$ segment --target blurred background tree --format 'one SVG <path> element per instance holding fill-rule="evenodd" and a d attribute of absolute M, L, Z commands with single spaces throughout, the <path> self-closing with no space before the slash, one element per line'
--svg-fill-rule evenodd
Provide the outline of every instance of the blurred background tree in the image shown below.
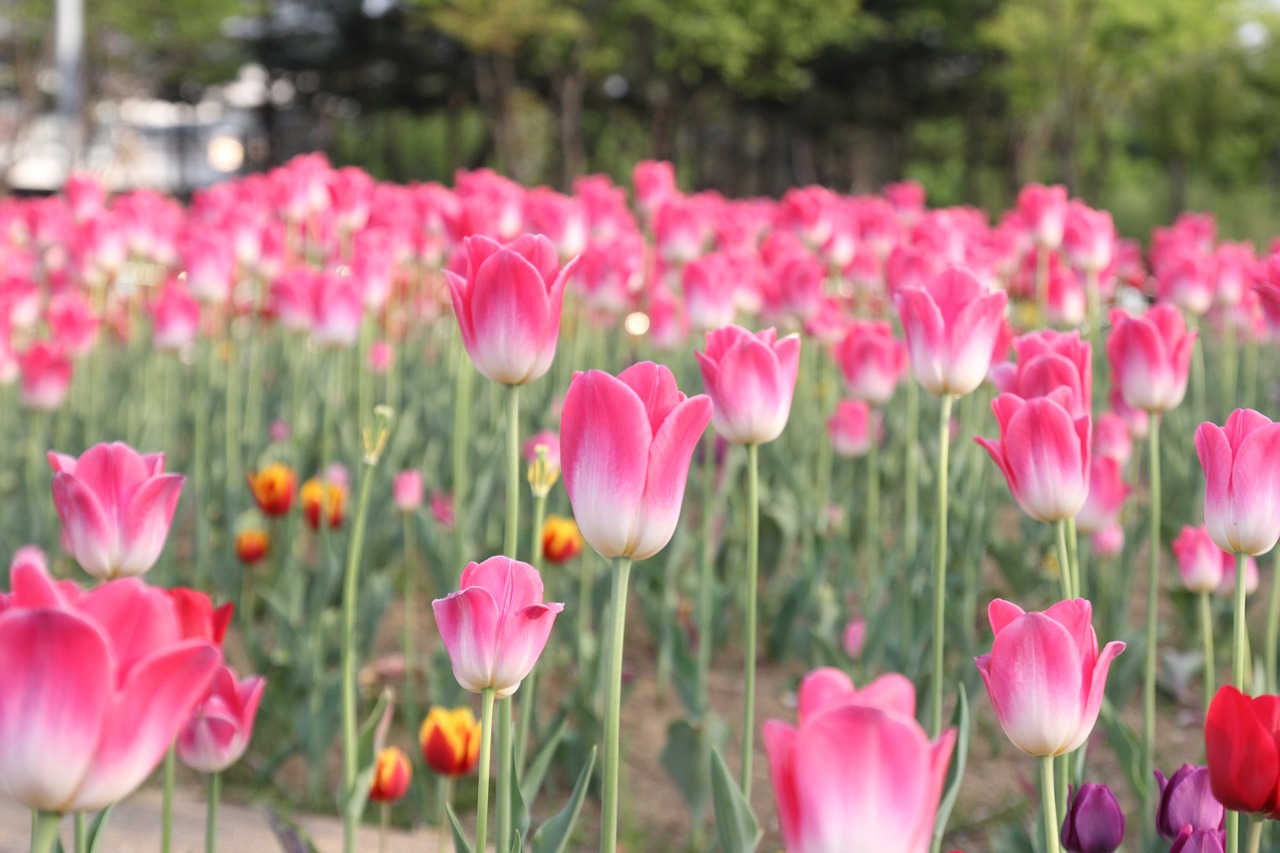
<path fill-rule="evenodd" d="M 323 149 L 339 164 L 360 164 L 385 180 L 449 180 L 456 169 L 490 165 L 528 184 L 547 183 L 566 190 L 576 175 L 603 171 L 622 181 L 639 158 L 673 159 L 683 185 L 736 195 L 777 194 L 790 185 L 818 182 L 846 191 L 873 191 L 904 176 L 922 180 L 935 203 L 973 203 L 995 211 L 1026 181 L 1062 182 L 1094 203 L 1113 208 L 1123 229 L 1138 234 L 1185 206 L 1214 208 L 1228 234 L 1257 237 L 1280 230 L 1274 198 L 1280 185 L 1280 62 L 1275 46 L 1276 5 L 1265 0 L 716 0 L 194 0 L 179 7 L 152 0 L 100 0 L 87 8 L 89 102 L 138 94 L 196 103 L 252 62 L 265 83 L 259 108 L 273 164 L 303 150 Z M 12 104 L 10 130 L 46 99 L 49 1 L 15 0 L 0 19 L 0 88 Z"/>

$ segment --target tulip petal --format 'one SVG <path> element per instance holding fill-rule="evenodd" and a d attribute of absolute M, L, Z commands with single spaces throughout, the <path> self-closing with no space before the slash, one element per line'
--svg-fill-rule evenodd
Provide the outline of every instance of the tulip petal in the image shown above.
<path fill-rule="evenodd" d="M 1269 552 L 1280 538 L 1280 461 L 1280 424 L 1267 422 L 1245 436 L 1237 448 L 1231 470 L 1230 519 L 1231 531 L 1239 550 L 1254 556 Z"/>
<path fill-rule="evenodd" d="M 632 533 L 635 559 L 644 559 L 662 549 L 669 542 L 678 522 L 693 451 L 712 417 L 712 402 L 707 396 L 697 395 L 683 401 L 674 408 L 653 437 L 647 453 L 647 475 L 635 529 Z"/>
<path fill-rule="evenodd" d="M 172 520 L 185 480 L 184 476 L 176 474 L 161 474 L 144 481 L 130 497 L 122 519 L 121 542 L 122 557 L 118 572 L 124 576 L 136 576 L 149 570 L 158 559 L 167 539 Z"/>
<path fill-rule="evenodd" d="M 851 697 L 856 691 L 853 681 L 845 672 L 833 667 L 821 667 L 807 674 L 800 683 L 797 695 L 797 721 L 801 726 L 809 718 Z"/>
<path fill-rule="evenodd" d="M 1215 798 L 1227 808 L 1249 814 L 1266 810 L 1273 800 L 1277 777 L 1280 773 L 1280 757 L 1273 734 L 1263 725 L 1254 712 L 1250 698 L 1233 687 L 1224 685 L 1215 695 L 1208 710 L 1205 725 L 1205 749 L 1211 789 Z"/>
<path fill-rule="evenodd" d="M 501 612 L 513 612 L 530 605 L 543 603 L 544 593 L 543 581 L 539 573 L 531 565 L 502 556 L 494 556 L 481 563 L 471 563 L 464 570 L 460 579 L 460 588 L 481 587 L 489 591 Z"/>
<path fill-rule="evenodd" d="M 685 399 L 685 395 L 678 389 L 675 378 L 668 367 L 651 362 L 641 362 L 627 368 L 617 375 L 617 379 L 632 390 L 641 402 L 646 413 L 651 432 L 655 435 L 672 410 Z"/>
<path fill-rule="evenodd" d="M 1033 612 L 1010 624 L 996 634 L 991 654 L 980 659 L 979 668 L 1002 728 L 1013 744 L 1032 756 L 1061 755 L 1079 731 L 1084 693 L 1083 662 L 1068 630 L 1059 622 L 1043 614 Z"/>
<path fill-rule="evenodd" d="M 95 619 L 109 639 L 116 660 L 118 684 L 128 679 L 133 666 L 150 655 L 154 650 L 175 643 L 182 638 L 174 608 L 165 590 L 147 586 L 137 579 L 129 578 L 104 584 L 89 592 L 79 605 L 81 611 Z"/>
<path fill-rule="evenodd" d="M 557 614 L 563 610 L 562 603 L 532 604 L 517 611 L 504 613 L 498 625 L 496 646 L 500 651 L 496 658 L 493 673 L 493 683 L 500 686 L 497 692 L 498 699 L 512 695 L 518 688 L 523 679 L 535 665 L 545 646 Z"/>
<path fill-rule="evenodd" d="M 91 764 L 100 736 L 102 708 L 111 700 L 113 659 L 105 638 L 91 622 L 75 614 L 50 610 L 11 611 L 0 617 L 0 669 L 4 674 L 5 686 L 0 692 L 0 787 L 29 808 L 61 810 L 74 795 Z"/>
<path fill-rule="evenodd" d="M 547 286 L 538 272 L 527 260 L 515 252 L 502 249 L 485 260 L 471 282 L 470 303 L 474 340 L 468 351 L 478 370 L 490 380 L 504 384 L 521 384 L 530 380 L 543 340 L 550 310 Z"/>
<path fill-rule="evenodd" d="M 1106 681 L 1111 663 L 1126 647 L 1125 642 L 1113 641 L 1107 644 L 1099 655 L 1092 671 L 1088 676 L 1087 693 L 1084 698 L 1083 710 L 1080 721 L 1080 729 L 1067 748 L 1067 752 L 1075 750 L 1087 740 L 1095 725 L 1104 696 Z M 1096 648 L 1096 637 L 1092 637 L 1092 642 Z M 1092 627 L 1088 633 L 1093 634 Z M 1089 653 L 1087 648 L 1084 653 Z"/>
<path fill-rule="evenodd" d="M 786 723 L 776 720 L 767 720 L 762 727 L 762 742 L 768 761 L 781 832 L 787 850 L 802 850 L 800 835 L 801 806 L 797 789 L 795 754 L 797 730 Z"/>
<path fill-rule="evenodd" d="M 66 545 L 83 570 L 100 579 L 110 578 L 115 572 L 119 549 L 117 528 L 114 516 L 109 516 L 97 495 L 83 481 L 69 474 L 55 473 L 52 482 L 52 494 L 55 507 L 62 522 Z"/>
<path fill-rule="evenodd" d="M 1205 518 L 1206 526 L 1214 543 L 1227 552 L 1233 550 L 1233 531 L 1230 526 L 1231 482 L 1233 467 L 1233 453 L 1225 431 L 1214 423 L 1205 422 L 1196 429 L 1194 440 L 1197 454 L 1206 477 Z"/>
<path fill-rule="evenodd" d="M 483 587 L 474 586 L 450 594 L 446 598 L 433 601 L 433 608 L 438 628 L 449 655 L 455 677 L 463 688 L 473 692 L 479 692 L 494 685 L 493 675 L 497 651 L 494 646 L 501 614 L 492 594 Z"/>

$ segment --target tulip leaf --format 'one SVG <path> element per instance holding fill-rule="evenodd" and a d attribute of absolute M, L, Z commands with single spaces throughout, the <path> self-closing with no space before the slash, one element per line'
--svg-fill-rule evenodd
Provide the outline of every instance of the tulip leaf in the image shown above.
<path fill-rule="evenodd" d="M 378 701 L 359 729 L 357 759 L 360 770 L 356 778 L 353 790 L 345 792 L 346 801 L 343 805 L 343 812 L 351 820 L 359 822 L 366 806 L 376 766 L 376 756 L 378 740 L 385 736 L 386 722 L 389 718 L 391 708 L 389 691 L 384 691 L 379 697 Z"/>
<path fill-rule="evenodd" d="M 1109 741 L 1123 770 L 1124 774 L 1136 796 L 1142 797 L 1146 785 L 1151 780 L 1144 778 L 1142 771 L 1143 763 L 1141 742 L 1130 726 L 1122 719 L 1109 698 L 1104 697 L 1099 718 L 1103 724 Z"/>
<path fill-rule="evenodd" d="M 453 809 L 451 804 L 446 804 L 446 811 L 451 827 L 454 844 L 455 853 L 474 853 L 474 849 L 467 837 Z"/>
<path fill-rule="evenodd" d="M 114 803 L 95 815 L 87 831 L 86 839 L 88 853 L 101 853 L 102 845 L 103 831 L 115 807 Z"/>
<path fill-rule="evenodd" d="M 511 824 L 513 831 L 517 836 L 528 831 L 530 819 L 530 813 L 518 782 L 518 766 L 513 750 L 510 756 L 511 765 L 510 770 Z"/>
<path fill-rule="evenodd" d="M 940 849 L 940 843 L 959 793 L 966 767 L 970 733 L 970 712 L 966 689 L 962 681 L 958 686 L 958 701 L 951 719 L 952 724 L 957 728 L 957 738 L 949 773 L 949 781 L 939 805 L 936 816 L 933 834 L 935 849 Z"/>
<path fill-rule="evenodd" d="M 542 824 L 533 835 L 531 841 L 531 853 L 563 853 L 571 835 L 588 790 L 596 758 L 597 750 L 593 747 L 587 757 L 568 801 L 562 810 Z"/>
<path fill-rule="evenodd" d="M 541 788 L 551 763 L 567 729 L 567 719 L 562 718 L 552 733 L 541 746 L 526 769 L 524 774 L 520 781 L 521 794 L 526 803 L 532 802 Z"/>
<path fill-rule="evenodd" d="M 662 765 L 677 786 L 693 820 L 700 823 L 711 800 L 710 772 L 710 750 L 725 743 L 726 729 L 722 721 L 712 714 L 707 714 L 695 724 L 682 719 L 674 721 L 667 727 L 667 740 L 660 759 Z"/>
<path fill-rule="evenodd" d="M 716 826 L 722 852 L 727 853 L 754 853 L 763 834 L 748 802 L 742 793 L 725 763 L 718 749 L 712 748 L 711 784 Z"/>

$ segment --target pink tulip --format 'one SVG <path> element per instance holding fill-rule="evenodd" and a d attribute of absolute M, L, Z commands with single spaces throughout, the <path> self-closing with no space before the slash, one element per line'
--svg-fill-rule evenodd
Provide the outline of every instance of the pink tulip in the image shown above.
<path fill-rule="evenodd" d="M 1088 494 L 1088 474 L 1090 439 L 1090 421 L 1087 416 L 1073 420 L 1067 408 L 1069 391 L 1058 389 L 1047 396 L 1026 400 L 1012 394 L 1002 394 L 991 404 L 1000 428 L 999 441 L 980 437 L 974 439 L 986 449 L 1006 477 L 1011 492 L 1023 511 L 1037 520 L 1051 522 L 1073 518 L 1082 507 Z"/>
<path fill-rule="evenodd" d="M 869 450 L 872 442 L 880 437 L 872 435 L 879 427 L 879 417 L 873 417 L 872 411 L 866 403 L 858 400 L 842 400 L 837 405 L 836 410 L 827 422 L 827 430 L 835 453 L 840 456 L 854 458 L 864 456 Z"/>
<path fill-rule="evenodd" d="M 1120 463 L 1112 457 L 1096 456 L 1089 462 L 1088 493 L 1086 499 L 1076 517 L 1078 531 L 1087 534 L 1094 534 L 1119 523 L 1119 516 L 1130 490 L 1124 479 Z"/>
<path fill-rule="evenodd" d="M 251 739 L 256 715 L 266 682 L 260 675 L 238 680 L 234 668 L 224 665 L 215 672 L 208 693 L 188 717 L 178 735 L 175 746 L 178 758 L 188 767 L 200 773 L 216 773 L 225 770 L 241 758 Z"/>
<path fill-rule="evenodd" d="M 856 321 L 849 324 L 843 336 L 833 349 L 833 357 L 843 374 L 849 396 L 875 407 L 884 406 L 891 398 L 898 380 L 905 374 L 907 353 L 904 344 L 894 337 L 889 324 Z"/>
<path fill-rule="evenodd" d="M 1091 347 L 1089 342 L 1081 340 L 1078 332 L 1063 333 L 1050 330 L 1042 330 L 1021 335 L 1014 339 L 1013 345 L 1017 358 L 1016 364 L 1002 364 L 991 368 L 992 380 L 1001 391 L 1015 394 L 1026 399 L 1045 396 L 1059 388 L 1068 388 L 1070 404 L 1068 408 L 1073 418 L 1090 415 L 1092 407 L 1092 370 Z"/>
<path fill-rule="evenodd" d="M 1124 642 L 1109 642 L 1099 655 L 1096 633 L 1091 624 L 1091 603 L 1084 599 L 1062 600 L 1045 611 L 1027 613 L 1014 604 L 997 598 L 989 605 L 989 619 L 995 636 L 992 651 L 975 659 L 1003 731 L 1015 746 L 1033 756 L 1063 755 L 1083 745 L 1093 728 L 1102 702 L 1107 674 L 1112 661 L 1126 648 Z"/>
<path fill-rule="evenodd" d="M 1115 230 L 1111 214 L 1103 210 L 1094 210 L 1079 201 L 1071 201 L 1068 206 L 1064 232 L 1063 247 L 1073 266 L 1084 271 L 1101 272 L 1111 264 L 1115 243 Z"/>
<path fill-rule="evenodd" d="M 910 681 L 896 674 L 883 676 L 859 691 L 839 670 L 822 669 L 808 675 L 800 687 L 797 727 L 775 719 L 764 722 L 763 735 L 784 843 L 788 853 L 924 853 L 929 849 L 936 812 L 956 736 L 955 729 L 948 729 L 932 743 L 914 717 L 915 693 Z"/>
<path fill-rule="evenodd" d="M 1172 549 L 1176 559 L 1182 584 L 1189 591 L 1194 593 L 1213 592 L 1225 582 L 1226 574 L 1234 572 L 1234 557 L 1217 546 L 1204 526 L 1195 527 L 1186 525 L 1172 543 Z"/>
<path fill-rule="evenodd" d="M 207 689 L 221 658 L 218 647 L 201 639 L 184 639 L 169 596 L 134 579 L 111 580 L 86 594 L 69 582 L 55 584 L 38 561 L 16 562 L 11 573 L 12 592 L 0 608 L 0 671 L 5 672 L 5 689 L 0 692 L 0 787 L 26 807 L 57 812 L 97 811 L 125 797 L 146 779 L 165 753 L 191 709 Z"/>
<path fill-rule="evenodd" d="M 422 505 L 424 493 L 422 475 L 418 470 L 405 470 L 396 475 L 393 482 L 393 499 L 396 506 L 401 512 L 413 512 Z"/>
<path fill-rule="evenodd" d="M 799 367 L 800 339 L 794 334 L 779 340 L 773 328 L 756 333 L 732 325 L 706 334 L 706 352 L 695 352 L 707 392 L 714 404 L 713 423 L 718 433 L 733 444 L 763 444 L 774 440 L 781 434 L 788 420 Z"/>
<path fill-rule="evenodd" d="M 496 555 L 481 563 L 470 563 L 461 575 L 460 590 L 432 603 L 440 634 L 450 657 L 455 677 L 463 688 L 473 692 L 494 689 L 498 698 L 512 695 L 534 666 L 546 643 L 556 615 L 564 609 L 561 603 L 543 603 L 543 583 L 538 571 L 532 565 Z"/>
<path fill-rule="evenodd" d="M 1068 209 L 1068 197 L 1066 188 L 1061 185 L 1046 186 L 1035 184 L 1023 186 L 1017 199 L 1017 208 L 1023 215 L 1037 245 L 1050 249 L 1057 249 L 1062 244 Z"/>
<path fill-rule="evenodd" d="M 658 208 L 670 199 L 679 195 L 673 167 L 671 162 L 646 160 L 637 163 L 632 172 L 632 182 L 634 187 L 637 208 L 646 216 L 652 216 Z"/>
<path fill-rule="evenodd" d="M 185 478 L 181 475 L 164 473 L 164 454 L 141 455 L 122 442 L 95 445 L 77 459 L 54 451 L 47 456 L 54 473 L 52 484 L 53 501 L 63 524 L 64 544 L 85 571 L 100 579 L 140 575 L 155 565 L 165 542 Z"/>
<path fill-rule="evenodd" d="M 1118 308 L 1111 312 L 1112 331 L 1107 341 L 1107 353 L 1112 367 L 1114 380 L 1128 406 L 1150 412 L 1163 412 L 1179 406 L 1185 395 L 1189 374 L 1190 360 L 1197 332 L 1187 329 L 1181 313 L 1173 305 L 1162 304 L 1152 307 L 1144 316 L 1132 317 Z"/>
<path fill-rule="evenodd" d="M 175 280 L 171 280 L 160 291 L 150 306 L 153 321 L 152 332 L 152 343 L 155 348 L 164 351 L 177 351 L 193 344 L 199 331 L 200 309 L 199 302 L 187 292 L 185 288 Z"/>
<path fill-rule="evenodd" d="M 1200 425 L 1195 434 L 1195 446 L 1206 476 L 1206 489 L 1204 515 L 1207 528 L 1214 542 L 1225 551 L 1256 556 L 1269 552 L 1280 538 L 1280 423 L 1272 423 L 1268 418 L 1253 410 L 1237 409 L 1229 416 L 1224 429 L 1207 422 Z"/>
<path fill-rule="evenodd" d="M 37 341 L 17 356 L 21 382 L 20 399 L 23 406 L 38 411 L 52 411 L 58 408 L 66 398 L 72 380 L 72 363 L 60 347 Z"/>
<path fill-rule="evenodd" d="M 364 303 L 355 277 L 329 272 L 320 272 L 313 277 L 311 338 L 320 346 L 345 348 L 353 346 L 358 339 L 364 308 Z"/>
<path fill-rule="evenodd" d="M 1156 266 L 1160 302 L 1171 305 L 1190 315 L 1203 316 L 1214 303 L 1213 259 L 1196 248 L 1185 246 L 1176 249 L 1167 258 L 1163 258 Z"/>
<path fill-rule="evenodd" d="M 625 556 L 639 561 L 660 551 L 670 540 L 679 517 L 692 453 L 712 416 L 712 400 L 703 394 L 688 399 L 678 389 L 669 368 L 645 361 L 628 368 L 616 377 L 596 370 L 575 374 L 565 398 L 560 435 L 562 468 L 566 489 L 582 536 L 605 558 Z"/>
<path fill-rule="evenodd" d="M 1095 457 L 1107 457 L 1115 459 L 1122 467 L 1128 464 L 1132 454 L 1132 440 L 1127 423 L 1118 413 L 1108 411 L 1101 414 L 1094 423 L 1094 441 L 1093 452 Z"/>
<path fill-rule="evenodd" d="M 468 264 L 465 278 L 446 271 L 452 302 L 467 352 L 478 371 L 493 382 L 520 386 L 544 376 L 554 357 L 559 331 L 564 287 L 574 268 L 573 262 L 560 269 L 554 244 L 541 235 L 526 235 L 505 246 L 483 236 L 472 236 L 463 243 Z"/>
<path fill-rule="evenodd" d="M 1123 552 L 1124 544 L 1124 533 L 1123 526 L 1117 523 L 1104 528 L 1093 534 L 1090 539 L 1091 546 L 1095 555 L 1101 558 L 1110 558 L 1117 557 Z"/>
<path fill-rule="evenodd" d="M 86 298 L 74 292 L 65 292 L 51 297 L 46 316 L 51 336 L 66 353 L 74 358 L 85 355 L 92 349 L 100 323 Z"/>
<path fill-rule="evenodd" d="M 680 273 L 687 317 L 693 327 L 700 330 L 717 329 L 732 323 L 737 310 L 734 298 L 738 267 L 726 253 L 713 253 L 691 261 L 683 267 Z"/>
<path fill-rule="evenodd" d="M 1000 291 L 989 291 L 972 272 L 962 268 L 951 268 L 935 278 L 924 289 L 904 289 L 897 292 L 895 298 L 907 340 L 913 374 L 923 387 L 935 394 L 963 395 L 977 389 L 989 369 L 995 341 L 1001 330 L 1007 295 Z"/>

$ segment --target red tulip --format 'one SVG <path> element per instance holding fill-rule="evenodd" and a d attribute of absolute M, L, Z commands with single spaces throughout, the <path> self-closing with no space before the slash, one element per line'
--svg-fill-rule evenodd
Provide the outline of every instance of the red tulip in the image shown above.
<path fill-rule="evenodd" d="M 432 603 L 440 634 L 450 657 L 455 677 L 463 688 L 473 692 L 494 689 L 498 698 L 512 695 L 534 666 L 544 647 L 557 614 L 563 610 L 563 604 L 543 602 L 543 586 L 540 574 L 528 564 L 497 555 L 481 563 L 470 563 L 462 573 L 459 591 Z"/>
<path fill-rule="evenodd" d="M 574 268 L 573 262 L 560 269 L 554 245 L 542 235 L 526 235 L 505 246 L 483 236 L 470 236 L 464 243 L 468 265 L 465 278 L 447 271 L 450 293 L 466 350 L 478 371 L 493 382 L 520 386 L 544 376 L 554 357 L 559 331 L 564 287 Z"/>
<path fill-rule="evenodd" d="M 1251 697 L 1231 686 L 1223 686 L 1217 691 L 1208 709 L 1205 725 L 1206 760 L 1213 796 L 1226 808 L 1237 812 L 1262 814 L 1271 819 L 1280 819 L 1280 696 L 1266 695 Z"/>
<path fill-rule="evenodd" d="M 996 338 L 1001 331 L 1007 295 L 1000 291 L 989 291 L 972 272 L 962 268 L 952 268 L 933 279 L 924 289 L 901 289 L 895 295 L 907 342 L 913 375 L 920 384 L 934 394 L 964 395 L 976 389 L 985 377 L 989 368 Z"/>
<path fill-rule="evenodd" d="M 1096 635 L 1091 624 L 1091 603 L 1083 599 L 1061 601 L 1043 612 L 1026 613 L 1015 604 L 996 598 L 989 607 L 989 617 L 995 637 L 991 652 L 975 659 L 1002 728 L 1014 746 L 1034 756 L 1060 755 L 1073 751 L 1085 742 L 1092 730 L 1099 712 L 1110 664 L 1125 648 L 1124 642 L 1109 642 L 1099 655 Z"/>
<path fill-rule="evenodd" d="M 145 780 L 172 742 L 186 717 L 206 690 L 222 656 L 216 645 L 203 639 L 186 639 L 169 595 L 134 578 L 110 581 L 87 593 L 67 582 L 55 584 L 37 560 L 15 563 L 11 576 L 12 592 L 0 606 L 0 669 L 5 675 L 5 689 L 0 692 L 0 787 L 29 808 L 60 812 L 98 811 L 126 796 Z"/>
<path fill-rule="evenodd" d="M 595 369 L 575 376 L 566 394 L 561 425 L 561 461 L 566 490 L 583 538 L 605 558 L 623 556 L 638 560 L 657 554 L 670 540 L 679 517 L 692 453 L 712 416 L 712 401 L 703 394 L 688 399 L 679 391 L 669 368 L 646 361 L 628 368 L 616 377 Z"/>
<path fill-rule="evenodd" d="M 369 795 L 371 801 L 381 803 L 395 803 L 406 794 L 412 779 L 412 766 L 404 752 L 397 747 L 388 747 L 378 752 L 375 761 L 375 768 Z"/>
<path fill-rule="evenodd" d="M 760 444 L 772 441 L 780 435 L 788 420 L 799 367 L 800 339 L 793 334 L 779 340 L 773 328 L 755 334 L 736 325 L 706 333 L 706 352 L 696 352 L 705 387 L 714 405 L 712 420 L 716 430 L 730 442 L 740 444 Z"/>
<path fill-rule="evenodd" d="M 1254 410 L 1237 409 L 1229 416 L 1224 429 L 1208 422 L 1201 424 L 1195 435 L 1196 450 L 1206 475 L 1204 515 L 1209 534 L 1221 549 L 1234 553 L 1241 552 L 1255 556 L 1269 552 L 1280 538 L 1280 426 Z"/>
<path fill-rule="evenodd" d="M 1107 341 L 1107 351 L 1113 372 L 1114 381 L 1127 405 L 1149 412 L 1163 412 L 1178 406 L 1184 398 L 1189 376 L 1190 360 L 1197 332 L 1187 329 L 1181 313 L 1173 305 L 1161 304 L 1153 307 L 1144 316 L 1132 317 L 1118 308 L 1111 312 L 1112 331 Z"/>
<path fill-rule="evenodd" d="M 240 759 L 249 745 L 257 711 L 265 685 L 265 679 L 259 675 L 237 680 L 235 670 L 225 665 L 216 670 L 208 693 L 192 712 L 180 731 L 175 745 L 178 757 L 188 767 L 202 773 L 222 772 Z"/>
<path fill-rule="evenodd" d="M 94 445 L 78 459 L 51 451 L 47 456 L 54 472 L 52 484 L 53 500 L 64 527 L 64 544 L 84 570 L 98 579 L 143 574 L 155 564 L 165 543 L 185 478 L 181 475 L 164 473 L 164 454 L 141 455 L 122 442 Z"/>
<path fill-rule="evenodd" d="M 1079 512 L 1088 495 L 1089 477 L 1090 419 L 1086 416 L 1073 420 L 1066 406 L 1070 403 L 1070 392 L 1061 388 L 1047 396 L 1025 400 L 1013 394 L 1002 394 L 991 404 L 1001 430 L 999 441 L 980 437 L 974 439 L 985 448 L 1004 474 L 1014 497 L 1024 512 L 1038 520 L 1052 522 L 1072 518 Z"/>

